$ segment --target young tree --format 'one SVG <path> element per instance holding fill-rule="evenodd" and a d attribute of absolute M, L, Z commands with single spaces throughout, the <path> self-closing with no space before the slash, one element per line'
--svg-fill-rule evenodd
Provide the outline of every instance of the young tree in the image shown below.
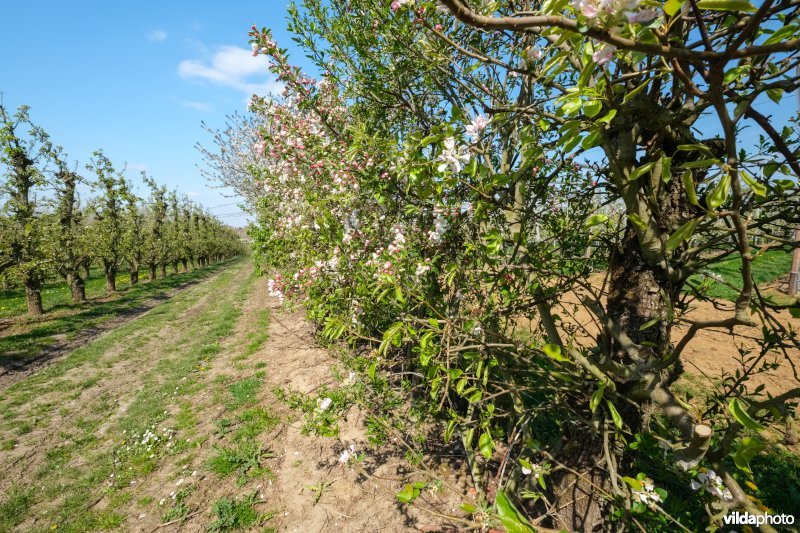
<path fill-rule="evenodd" d="M 6 197 L 2 210 L 8 215 L 3 224 L 3 259 L 0 259 L 0 276 L 19 279 L 25 288 L 28 313 L 32 315 L 40 315 L 44 313 L 41 294 L 46 272 L 48 260 L 43 242 L 41 214 L 37 212 L 35 193 L 45 182 L 43 174 L 36 164 L 45 162 L 50 142 L 45 132 L 30 121 L 28 107 L 22 106 L 13 114 L 9 113 L 4 104 L 0 103 L 0 163 L 6 169 L 0 187 L 0 194 Z"/>
<path fill-rule="evenodd" d="M 168 196 L 168 202 L 169 220 L 167 230 L 168 252 L 168 261 L 172 267 L 173 274 L 177 274 L 183 246 L 181 224 L 181 215 L 177 193 L 174 189 Z"/>
<path fill-rule="evenodd" d="M 95 221 L 92 225 L 95 254 L 102 264 L 108 292 L 116 292 L 116 276 L 120 266 L 125 258 L 124 239 L 126 229 L 124 216 L 125 204 L 125 198 L 128 193 L 128 188 L 122 175 L 115 170 L 111 162 L 104 154 L 102 150 L 94 151 L 93 158 L 86 168 L 97 176 L 93 186 L 100 192 L 100 196 L 96 198 L 92 206 Z"/>
<path fill-rule="evenodd" d="M 154 179 L 143 175 L 143 179 L 150 189 L 151 193 L 148 205 L 148 214 L 146 222 L 145 261 L 148 267 L 150 281 L 156 280 L 158 266 L 163 264 L 166 260 L 165 224 L 167 215 L 166 188 L 157 184 Z"/>
<path fill-rule="evenodd" d="M 76 189 L 82 178 L 68 164 L 62 148 L 57 147 L 52 150 L 50 156 L 56 169 L 53 174 L 55 191 L 55 218 L 49 241 L 52 248 L 51 253 L 58 272 L 66 281 L 70 289 L 73 301 L 82 302 L 86 300 L 85 281 L 80 271 L 89 256 L 86 226 L 83 222 L 84 215 L 80 207 Z"/>
<path fill-rule="evenodd" d="M 140 200 L 129 188 L 124 191 L 123 199 L 125 203 L 124 224 L 124 242 L 123 247 L 125 251 L 125 255 L 128 265 L 131 285 L 136 285 L 139 280 L 139 270 L 143 263 L 145 241 L 144 230 L 144 216 L 140 204 Z"/>

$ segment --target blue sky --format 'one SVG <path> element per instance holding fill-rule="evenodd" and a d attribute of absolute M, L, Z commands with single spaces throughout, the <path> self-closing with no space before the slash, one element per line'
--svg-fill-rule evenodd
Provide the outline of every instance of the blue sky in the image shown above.
<path fill-rule="evenodd" d="M 187 194 L 232 225 L 247 224 L 235 205 L 222 206 L 236 201 L 224 191 L 211 189 L 195 165 L 203 164 L 194 143 L 210 144 L 210 136 L 199 127 L 202 120 L 212 127 L 223 127 L 226 115 L 244 110 L 251 93 L 265 94 L 276 86 L 263 57 L 251 57 L 246 35 L 252 22 L 272 28 L 279 43 L 290 50 L 293 60 L 305 68 L 310 68 L 285 31 L 287 0 L 221 2 L 204 0 L 191 2 L 175 1 L 102 2 L 50 0 L 45 2 L 17 1 L 4 4 L 2 30 L 0 34 L 0 91 L 8 108 L 13 109 L 22 104 L 30 105 L 32 118 L 83 167 L 94 150 L 101 147 L 118 168 L 128 163 L 128 176 L 136 181 L 142 194 L 147 194 L 138 177 L 143 168 L 158 181 Z"/>

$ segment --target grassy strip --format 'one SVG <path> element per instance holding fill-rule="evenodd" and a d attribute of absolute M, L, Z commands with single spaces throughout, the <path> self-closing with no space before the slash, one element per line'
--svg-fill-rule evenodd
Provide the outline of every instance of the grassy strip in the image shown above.
<path fill-rule="evenodd" d="M 0 362 L 4 358 L 24 359 L 37 356 L 42 350 L 55 342 L 53 336 L 61 334 L 70 338 L 81 331 L 100 324 L 107 320 L 131 310 L 152 298 L 160 296 L 185 283 L 200 280 L 218 272 L 230 263 L 223 263 L 137 285 L 119 294 L 117 298 L 101 302 L 90 302 L 68 306 L 79 311 L 67 314 L 45 316 L 43 320 L 32 321 L 21 328 L 23 331 L 0 338 Z"/>
<path fill-rule="evenodd" d="M 763 254 L 756 257 L 752 263 L 752 269 L 753 277 L 757 285 L 761 286 L 772 282 L 781 276 L 788 274 L 791 264 L 791 253 L 779 250 L 769 250 Z M 723 281 L 739 289 L 742 287 L 741 270 L 741 258 L 737 256 L 711 265 L 709 270 Z M 698 288 L 704 281 L 710 283 L 707 293 L 710 297 L 735 301 L 738 295 L 736 291 L 726 285 L 716 282 L 707 276 L 693 275 L 687 282 Z"/>
<path fill-rule="evenodd" d="M 102 379 L 102 364 L 152 356 L 142 350 L 167 323 L 180 321 L 186 310 L 206 295 L 213 295 L 213 302 L 185 323 L 174 338 L 159 345 L 160 352 L 153 367 L 142 369 L 133 400 L 121 418 L 111 424 L 101 437 L 97 430 L 112 417 L 117 407 L 113 398 L 101 394 L 89 408 L 90 418 L 76 420 L 74 426 L 59 435 L 56 444 L 47 451 L 45 463 L 25 481 L 25 485 L 36 487 L 36 492 L 17 492 L 0 502 L 0 530 L 20 524 L 33 512 L 48 525 L 42 529 L 57 527 L 58 531 L 82 531 L 120 527 L 126 518 L 115 510 L 132 499 L 137 479 L 154 471 L 163 456 L 185 454 L 201 444 L 202 439 L 187 439 L 183 431 L 164 424 L 186 396 L 194 394 L 205 386 L 202 378 L 210 360 L 221 351 L 220 339 L 231 334 L 241 311 L 241 303 L 252 288 L 254 277 L 241 277 L 241 263 L 205 284 L 184 292 L 140 318 L 124 325 L 33 376 L 8 388 L 0 402 L 0 412 L 13 413 L 15 408 L 55 391 L 66 397 L 53 402 L 43 414 L 44 419 L 71 394 L 81 394 L 65 376 L 66 371 L 79 365 L 96 366 Z M 20 421 L 5 424 L 5 433 L 20 425 Z M 104 499 L 104 505 L 94 505 Z M 114 349 L 124 347 L 118 354 Z"/>
<path fill-rule="evenodd" d="M 70 290 L 63 278 L 58 277 L 47 281 L 42 288 L 42 298 L 45 311 L 49 312 L 72 308 L 78 305 L 73 302 Z M 0 318 L 5 318 L 23 315 L 27 312 L 27 307 L 24 289 L 21 286 L 6 290 L 0 290 Z M 92 268 L 88 279 L 84 280 L 87 299 L 98 298 L 107 295 L 103 270 L 99 268 Z M 116 284 L 118 291 L 124 291 L 130 288 L 130 274 L 126 272 L 119 272 L 116 277 Z M 144 270 L 140 270 L 140 279 L 144 280 L 149 274 Z"/>

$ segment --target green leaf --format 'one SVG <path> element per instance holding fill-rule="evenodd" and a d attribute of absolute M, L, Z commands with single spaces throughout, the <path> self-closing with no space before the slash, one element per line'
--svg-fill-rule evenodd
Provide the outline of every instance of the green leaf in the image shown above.
<path fill-rule="evenodd" d="M 661 318 L 657 317 L 646 322 L 639 327 L 639 331 L 644 331 L 657 324 L 661 321 Z"/>
<path fill-rule="evenodd" d="M 444 438 L 445 442 L 449 442 L 451 440 L 457 426 L 456 420 L 450 420 L 447 424 L 445 429 Z"/>
<path fill-rule="evenodd" d="M 689 202 L 694 205 L 699 207 L 699 202 L 697 198 L 696 191 L 693 179 L 693 173 L 689 170 L 685 170 L 682 175 L 682 180 Z"/>
<path fill-rule="evenodd" d="M 584 114 L 588 117 L 593 117 L 597 115 L 602 109 L 602 102 L 598 100 L 592 100 L 583 105 L 583 110 Z"/>
<path fill-rule="evenodd" d="M 634 491 L 641 492 L 643 488 L 642 482 L 636 479 L 627 476 L 622 476 L 622 480 L 630 486 Z"/>
<path fill-rule="evenodd" d="M 607 399 L 606 403 L 612 418 L 615 425 L 618 429 L 622 429 L 623 425 L 622 419 L 619 413 L 611 401 Z"/>
<path fill-rule="evenodd" d="M 784 93 L 783 89 L 777 88 L 771 89 L 766 91 L 767 95 L 772 101 L 779 104 L 781 101 Z"/>
<path fill-rule="evenodd" d="M 661 166 L 662 180 L 665 184 L 669 182 L 671 178 L 671 169 L 672 157 L 662 156 L 661 159 Z"/>
<path fill-rule="evenodd" d="M 649 173 L 656 163 L 654 162 L 649 162 L 635 169 L 629 174 L 628 179 L 629 181 L 633 181 L 646 174 Z"/>
<path fill-rule="evenodd" d="M 764 426 L 751 418 L 749 414 L 745 411 L 737 398 L 732 398 L 728 405 L 729 410 L 733 417 L 743 426 L 748 429 L 756 431 L 760 431 L 764 429 Z"/>
<path fill-rule="evenodd" d="M 766 449 L 766 444 L 756 438 L 748 437 L 744 437 L 741 441 L 733 457 L 735 463 L 738 468 L 748 473 L 752 473 L 750 469 L 749 464 L 753 457 L 765 449 Z"/>
<path fill-rule="evenodd" d="M 566 115 L 571 115 L 578 111 L 581 107 L 583 105 L 583 101 L 579 98 L 574 98 L 568 101 L 564 104 L 563 104 L 561 108 Z"/>
<path fill-rule="evenodd" d="M 766 186 L 756 180 L 754 177 L 744 170 L 740 170 L 740 175 L 745 182 L 751 189 L 756 196 L 766 197 L 767 193 L 767 189 Z"/>
<path fill-rule="evenodd" d="M 701 10 L 728 11 L 736 11 L 755 12 L 756 10 L 755 6 L 747 0 L 699 0 L 697 3 L 698 8 Z"/>
<path fill-rule="evenodd" d="M 605 384 L 599 386 L 597 390 L 593 393 L 590 399 L 589 405 L 591 413 L 595 411 L 600 402 L 603 398 L 605 388 Z"/>
<path fill-rule="evenodd" d="M 589 149 L 600 144 L 600 130 L 595 130 L 586 135 L 581 142 L 581 147 L 585 150 Z"/>
<path fill-rule="evenodd" d="M 483 432 L 479 438 L 479 442 L 478 443 L 480 451 L 487 460 L 491 459 L 493 452 L 494 448 L 494 444 L 493 440 L 491 436 L 488 432 Z"/>
<path fill-rule="evenodd" d="M 588 229 L 597 225 L 602 224 L 608 221 L 608 216 L 603 214 L 594 214 L 588 218 L 584 225 L 584 227 Z"/>
<path fill-rule="evenodd" d="M 542 118 L 542 119 L 539 120 L 539 126 L 542 131 L 548 131 L 550 128 L 550 122 Z"/>
<path fill-rule="evenodd" d="M 685 0 L 668 0 L 664 5 L 664 11 L 668 16 L 672 17 L 676 15 L 680 11 L 681 7 Z"/>
<path fill-rule="evenodd" d="M 579 134 L 575 134 L 565 142 L 563 148 L 565 153 L 571 152 L 579 143 L 582 139 Z"/>
<path fill-rule="evenodd" d="M 668 237 L 666 244 L 666 251 L 670 252 L 674 250 L 683 242 L 687 240 L 692 236 L 699 222 L 699 219 L 692 219 L 684 224 Z"/>
<path fill-rule="evenodd" d="M 647 80 L 637 87 L 631 91 L 626 94 L 623 99 L 623 104 L 626 103 L 634 97 L 640 92 L 646 88 L 646 86 L 655 78 L 648 78 Z"/>
<path fill-rule="evenodd" d="M 730 187 L 730 174 L 724 173 L 714 189 L 706 198 L 706 203 L 709 209 L 713 210 L 722 205 L 725 201 L 727 199 Z"/>
<path fill-rule="evenodd" d="M 396 494 L 396 499 L 402 503 L 409 504 L 419 495 L 419 489 L 417 489 L 410 483 L 405 485 L 404 489 Z"/>
<path fill-rule="evenodd" d="M 535 533 L 535 529 L 526 518 L 510 501 L 503 491 L 497 491 L 495 502 L 499 520 L 505 528 L 507 533 Z"/>
<path fill-rule="evenodd" d="M 648 226 L 645 222 L 639 215 L 635 213 L 630 213 L 632 214 L 628 214 L 628 219 L 637 227 L 641 230 L 646 230 Z"/>
<path fill-rule="evenodd" d="M 791 316 L 795 318 L 800 318 L 800 307 L 789 307 L 788 310 Z"/>
<path fill-rule="evenodd" d="M 784 26 L 777 30 L 767 39 L 763 43 L 763 45 L 768 45 L 780 42 L 781 41 L 788 37 L 794 37 L 794 35 L 800 28 L 800 26 L 793 24 Z"/>
<path fill-rule="evenodd" d="M 545 344 L 542 348 L 542 351 L 549 357 L 555 360 L 562 362 L 567 362 L 570 360 L 562 355 L 561 347 L 555 344 L 549 344 Z"/>
<path fill-rule="evenodd" d="M 706 168 L 714 165 L 719 163 L 719 160 L 715 159 L 706 159 L 702 160 L 697 160 L 688 162 L 683 164 L 683 167 L 687 169 L 702 168 Z"/>
<path fill-rule="evenodd" d="M 477 507 L 471 504 L 467 503 L 463 503 L 462 505 L 461 503 L 460 509 L 464 512 L 468 514 L 473 514 L 478 511 Z"/>
<path fill-rule="evenodd" d="M 597 124 L 608 124 L 612 121 L 615 116 L 617 112 L 616 109 L 611 109 L 608 113 L 599 119 L 598 119 L 594 122 Z"/>
<path fill-rule="evenodd" d="M 586 63 L 580 74 L 577 87 L 582 88 L 587 86 L 595 67 L 595 62 L 590 59 Z M 593 116 L 592 114 L 587 116 Z"/>
<path fill-rule="evenodd" d="M 701 152 L 710 157 L 714 157 L 713 152 L 706 146 L 702 144 L 685 144 L 677 146 L 677 150 L 682 151 L 697 151 Z"/>

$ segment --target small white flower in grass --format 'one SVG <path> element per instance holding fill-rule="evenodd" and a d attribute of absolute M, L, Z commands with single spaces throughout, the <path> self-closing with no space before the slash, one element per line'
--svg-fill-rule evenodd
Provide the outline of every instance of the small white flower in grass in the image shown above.
<path fill-rule="evenodd" d="M 347 464 L 350 459 L 355 456 L 355 444 L 350 444 L 340 455 L 338 461 L 342 465 Z"/>
<path fill-rule="evenodd" d="M 333 401 L 330 397 L 326 397 L 326 398 L 317 400 L 318 404 L 318 408 L 322 411 L 326 410 L 332 405 Z"/>
<path fill-rule="evenodd" d="M 530 475 L 533 471 L 532 469 L 525 466 L 523 466 L 521 470 L 522 474 L 528 476 L 526 475 Z"/>

